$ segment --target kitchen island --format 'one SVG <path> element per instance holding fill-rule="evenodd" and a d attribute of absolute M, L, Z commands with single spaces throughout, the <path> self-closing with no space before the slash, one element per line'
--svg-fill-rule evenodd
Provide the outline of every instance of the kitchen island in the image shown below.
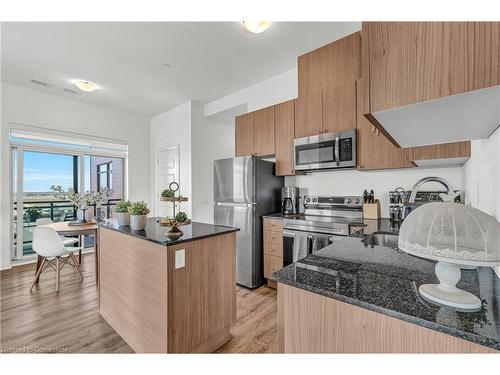
<path fill-rule="evenodd" d="M 434 270 L 435 262 L 413 256 L 387 247 L 364 245 L 361 238 L 347 237 L 336 240 L 333 244 L 274 273 L 272 277 L 278 284 L 278 335 L 279 351 L 288 353 L 500 353 L 500 282 L 491 268 L 483 267 L 473 270 L 463 270 L 458 287 L 473 293 L 482 299 L 482 308 L 476 312 L 462 312 L 452 308 L 437 306 L 423 299 L 418 292 L 420 284 L 437 282 Z"/>
<path fill-rule="evenodd" d="M 183 235 L 176 239 L 169 239 L 166 235 L 168 228 L 159 224 L 159 218 L 149 218 L 146 229 L 142 231 L 132 231 L 130 227 L 119 227 L 115 221 L 109 221 L 100 225 L 99 284 L 99 311 L 103 317 L 134 351 L 141 353 L 171 353 L 212 352 L 230 339 L 229 328 L 235 319 L 236 309 L 236 228 L 194 222 L 182 227 Z"/>

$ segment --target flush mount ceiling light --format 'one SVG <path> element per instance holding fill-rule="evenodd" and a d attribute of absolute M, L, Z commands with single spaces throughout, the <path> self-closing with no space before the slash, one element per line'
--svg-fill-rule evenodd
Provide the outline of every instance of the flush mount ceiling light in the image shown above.
<path fill-rule="evenodd" d="M 268 21 L 243 21 L 242 24 L 249 32 L 258 34 L 264 32 L 270 26 L 270 22 Z"/>
<path fill-rule="evenodd" d="M 72 82 L 76 87 L 82 91 L 89 93 L 94 91 L 99 88 L 98 87 L 95 83 L 89 81 L 83 80 L 73 80 Z"/>

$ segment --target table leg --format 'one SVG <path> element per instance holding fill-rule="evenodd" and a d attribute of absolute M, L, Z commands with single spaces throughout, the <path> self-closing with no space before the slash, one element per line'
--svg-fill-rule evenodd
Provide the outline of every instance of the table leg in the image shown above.
<path fill-rule="evenodd" d="M 79 245 L 80 249 L 79 250 L 78 265 L 81 265 L 82 261 L 82 247 L 84 244 L 84 237 L 80 235 L 78 236 L 79 240 Z"/>
<path fill-rule="evenodd" d="M 94 239 L 95 244 L 94 244 L 95 264 L 96 283 L 99 283 L 99 231 L 98 228 L 95 232 Z"/>
<path fill-rule="evenodd" d="M 36 267 L 35 274 L 35 275 L 37 274 L 42 262 L 42 258 L 43 259 L 39 254 L 37 257 Z M 39 279 L 38 279 L 34 282 L 37 283 L 39 282 Z"/>

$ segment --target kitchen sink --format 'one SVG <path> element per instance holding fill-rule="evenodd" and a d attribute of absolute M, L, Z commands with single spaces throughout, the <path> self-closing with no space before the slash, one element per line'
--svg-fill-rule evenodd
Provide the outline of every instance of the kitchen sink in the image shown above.
<path fill-rule="evenodd" d="M 362 243 L 366 246 L 378 246 L 387 247 L 393 249 L 398 250 L 398 235 L 390 233 L 375 232 L 363 238 Z"/>

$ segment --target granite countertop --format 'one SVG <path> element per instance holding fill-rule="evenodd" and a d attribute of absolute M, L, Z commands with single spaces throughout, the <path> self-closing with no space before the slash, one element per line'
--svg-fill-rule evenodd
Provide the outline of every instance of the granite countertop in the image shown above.
<path fill-rule="evenodd" d="M 440 307 L 424 300 L 418 293 L 418 289 L 421 284 L 438 282 L 434 272 L 435 262 L 414 256 L 381 246 L 366 246 L 357 237 L 346 237 L 336 240 L 333 244 L 286 267 L 271 276 L 274 281 L 302 289 L 438 331 L 489 347 L 500 350 L 500 282 L 491 268 L 481 267 L 475 270 L 463 270 L 458 287 L 471 292 L 481 298 L 483 305 L 479 312 L 461 312 L 449 307 Z"/>
<path fill-rule="evenodd" d="M 99 226 L 105 228 L 117 231 L 124 234 L 129 235 L 163 245 L 172 245 L 215 236 L 238 231 L 241 229 L 237 228 L 196 222 L 180 227 L 183 233 L 181 237 L 174 239 L 172 239 L 166 236 L 166 232 L 169 230 L 169 226 L 161 226 L 159 223 L 160 217 L 155 217 L 153 218 L 148 218 L 146 230 L 136 231 L 131 230 L 130 226 L 119 226 L 116 220 L 110 220 L 100 223 Z"/>

